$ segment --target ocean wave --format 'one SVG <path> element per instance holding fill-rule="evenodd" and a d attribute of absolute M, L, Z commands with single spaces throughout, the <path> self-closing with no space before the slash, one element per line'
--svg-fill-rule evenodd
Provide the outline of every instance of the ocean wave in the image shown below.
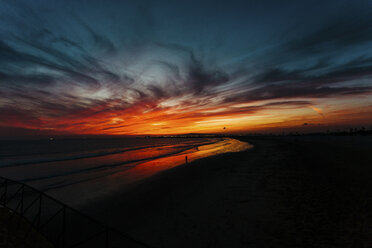
<path fill-rule="evenodd" d="M 101 164 L 97 166 L 81 169 L 68 172 L 52 174 L 47 176 L 40 177 L 36 177 L 24 178 L 19 181 L 28 182 L 37 181 L 49 179 L 58 177 L 74 175 L 77 174 L 93 172 L 108 169 L 110 169 L 121 166 L 128 167 L 132 168 L 136 166 L 135 164 L 140 162 L 144 162 L 176 155 L 180 154 L 188 150 L 196 148 L 202 146 L 199 144 L 195 145 L 183 145 L 178 147 L 177 151 L 173 151 L 162 155 L 145 158 L 131 160 L 105 164 Z M 214 142 L 208 142 L 201 145 L 206 145 L 216 143 Z M 126 151 L 135 150 L 141 150 L 139 149 L 131 149 Z M 110 155 L 115 153 L 105 154 Z M 153 148 L 151 147 L 145 147 L 148 148 Z"/>

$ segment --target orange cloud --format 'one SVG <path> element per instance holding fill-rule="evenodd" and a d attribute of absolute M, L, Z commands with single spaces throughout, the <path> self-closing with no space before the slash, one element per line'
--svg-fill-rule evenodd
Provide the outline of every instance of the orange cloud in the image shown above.
<path fill-rule="evenodd" d="M 323 111 L 321 109 L 314 106 L 310 106 L 311 110 L 312 109 L 319 114 L 319 115 L 324 116 Z"/>

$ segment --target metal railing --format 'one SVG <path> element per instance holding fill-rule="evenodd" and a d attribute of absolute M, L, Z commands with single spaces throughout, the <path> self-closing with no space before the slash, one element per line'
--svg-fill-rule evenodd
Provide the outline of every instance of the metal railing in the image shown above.
<path fill-rule="evenodd" d="M 145 247 L 152 247 L 145 243 L 135 239 L 130 236 L 113 229 L 102 223 L 78 211 L 55 199 L 38 190 L 23 183 L 0 177 L 0 204 L 13 212 L 10 218 L 17 214 L 30 223 L 30 232 L 32 227 L 40 233 L 57 248 L 81 248 L 85 247 L 94 248 Z"/>

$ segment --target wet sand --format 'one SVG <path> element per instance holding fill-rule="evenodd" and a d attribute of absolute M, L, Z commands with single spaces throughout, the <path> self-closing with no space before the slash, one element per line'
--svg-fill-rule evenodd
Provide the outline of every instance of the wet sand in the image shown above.
<path fill-rule="evenodd" d="M 253 149 L 238 153 L 225 154 L 203 159 L 165 171 L 129 188 L 114 197 L 108 197 L 87 207 L 84 211 L 137 238 L 155 247 L 371 247 L 372 240 L 372 137 L 338 137 L 333 140 L 329 137 L 298 137 L 294 138 L 250 138 L 245 140 L 256 146 Z"/>
<path fill-rule="evenodd" d="M 139 139 L 120 139 L 121 143 L 114 139 L 108 141 L 103 139 L 101 144 L 95 144 L 96 150 L 90 150 L 87 144 L 94 146 L 90 143 L 101 142 L 97 140 L 59 140 L 52 149 L 47 148 L 47 142 L 41 142 L 30 156 L 22 156 L 22 152 L 27 154 L 27 148 L 31 149 L 31 143 L 24 145 L 25 151 L 21 149 L 20 156 L 14 156 L 15 149 L 9 149 L 0 156 L 0 174 L 5 177 L 24 182 L 77 209 L 110 195 L 114 195 L 117 191 L 122 192 L 123 188 L 163 171 L 167 170 L 185 163 L 185 155 L 189 162 L 202 158 L 224 153 L 241 151 L 251 148 L 248 143 L 228 138 L 199 138 Z M 80 152 L 72 153 L 61 153 L 55 152 L 64 145 L 77 147 L 80 143 Z M 44 151 L 45 156 L 38 155 Z M 23 144 L 20 140 L 15 144 Z"/>

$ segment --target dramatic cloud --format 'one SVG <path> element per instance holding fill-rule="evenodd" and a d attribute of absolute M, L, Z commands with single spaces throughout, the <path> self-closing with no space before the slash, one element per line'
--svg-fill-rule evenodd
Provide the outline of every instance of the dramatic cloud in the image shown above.
<path fill-rule="evenodd" d="M 0 29 L 0 135 L 11 134 L 151 134 L 197 132 L 221 132 L 226 125 L 231 132 L 246 132 L 253 130 L 297 126 L 311 128 L 303 123 L 322 123 L 322 127 L 372 122 L 364 110 L 363 117 L 350 116 L 346 122 L 342 112 L 353 110 L 362 115 L 361 108 L 372 105 L 372 14 L 370 1 L 331 1 L 311 2 L 286 1 L 279 4 L 275 1 L 266 0 L 259 3 L 250 3 L 236 1 L 217 4 L 205 1 L 198 4 L 186 2 L 176 4 L 160 1 L 149 3 L 145 1 L 109 2 L 91 1 L 87 6 L 82 0 L 62 4 L 58 1 L 0 1 L 3 7 L 0 14 L 3 25 Z"/>

